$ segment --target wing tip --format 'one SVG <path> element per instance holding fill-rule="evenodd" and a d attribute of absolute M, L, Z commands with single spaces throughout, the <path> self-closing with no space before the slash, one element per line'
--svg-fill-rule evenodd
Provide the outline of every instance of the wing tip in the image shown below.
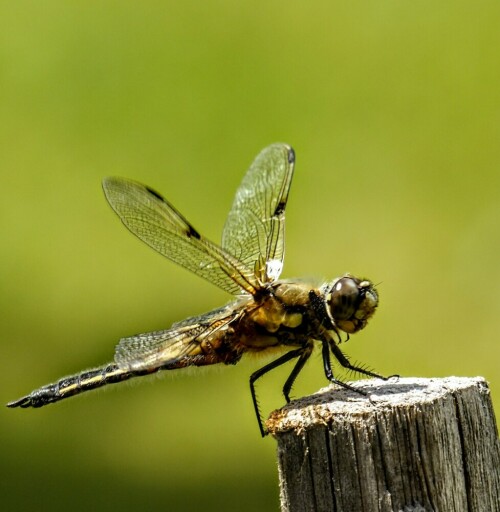
<path fill-rule="evenodd" d="M 262 151 L 265 151 L 269 149 L 273 149 L 277 150 L 283 154 L 283 152 L 286 156 L 287 162 L 292 165 L 295 163 L 295 152 L 293 148 L 290 144 L 282 142 L 277 142 L 267 147 Z"/>
<path fill-rule="evenodd" d="M 102 179 L 101 183 L 104 190 L 111 186 L 115 183 L 120 180 L 120 178 L 113 176 L 107 176 Z"/>

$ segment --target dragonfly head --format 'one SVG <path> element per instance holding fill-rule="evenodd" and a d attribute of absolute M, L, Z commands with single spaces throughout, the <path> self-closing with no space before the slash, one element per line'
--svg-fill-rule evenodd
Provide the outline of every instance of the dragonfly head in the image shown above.
<path fill-rule="evenodd" d="M 325 294 L 325 304 L 327 312 L 336 327 L 347 333 L 352 334 L 364 328 L 369 318 L 373 315 L 378 304 L 378 294 L 373 284 L 369 281 L 365 279 L 360 279 L 348 274 L 335 280 L 331 283 L 326 284 L 324 288 Z"/>

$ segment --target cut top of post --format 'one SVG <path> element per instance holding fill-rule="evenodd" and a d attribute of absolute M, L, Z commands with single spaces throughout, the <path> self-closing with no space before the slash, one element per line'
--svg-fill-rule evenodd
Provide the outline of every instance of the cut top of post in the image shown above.
<path fill-rule="evenodd" d="M 351 385 L 361 387 L 366 396 L 351 390 L 330 386 L 313 395 L 294 401 L 272 414 L 265 425 L 278 441 L 278 462 L 282 512 L 338 511 L 389 512 L 404 510 L 479 512 L 500 512 L 500 443 L 487 383 L 483 378 L 448 377 L 439 379 L 406 378 L 395 381 L 359 381 Z"/>
<path fill-rule="evenodd" d="M 489 388 L 483 377 L 456 377 L 452 376 L 445 378 L 395 378 L 384 381 L 374 379 L 357 381 L 348 383 L 353 387 L 362 389 L 367 396 L 333 385 L 323 388 L 311 395 L 293 401 L 281 408 L 272 412 L 267 421 L 266 426 L 269 433 L 275 435 L 291 430 L 302 431 L 316 425 L 326 425 L 336 418 L 348 416 L 354 419 L 355 416 L 363 416 L 379 413 L 387 409 L 416 406 L 432 403 L 458 391 L 473 387 L 479 388 L 481 392 L 489 395 Z"/>

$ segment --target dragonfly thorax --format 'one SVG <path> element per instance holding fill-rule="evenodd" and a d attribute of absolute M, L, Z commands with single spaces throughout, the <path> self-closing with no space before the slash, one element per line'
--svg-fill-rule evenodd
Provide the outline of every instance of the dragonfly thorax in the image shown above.
<path fill-rule="evenodd" d="M 373 284 L 369 281 L 364 279 L 360 279 L 348 274 L 344 276 L 324 285 L 323 289 L 325 300 L 325 305 L 327 312 L 335 327 L 336 327 L 347 333 L 351 334 L 363 329 L 366 325 L 369 318 L 373 315 L 378 304 L 378 294 Z"/>

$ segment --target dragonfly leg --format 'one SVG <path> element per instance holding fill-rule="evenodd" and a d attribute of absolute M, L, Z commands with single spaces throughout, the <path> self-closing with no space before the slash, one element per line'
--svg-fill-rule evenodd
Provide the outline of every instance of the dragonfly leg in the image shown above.
<path fill-rule="evenodd" d="M 288 404 L 290 401 L 290 393 L 293 385 L 297 377 L 303 368 L 305 364 L 309 358 L 312 352 L 313 346 L 311 345 L 303 349 L 292 371 L 286 381 L 283 388 L 283 394 Z"/>
<path fill-rule="evenodd" d="M 275 360 L 256 371 L 250 376 L 250 386 L 252 399 L 261 434 L 263 438 L 268 432 L 264 429 L 261 415 L 256 395 L 255 386 L 255 381 L 270 371 L 280 366 L 293 359 L 302 356 L 305 348 L 301 347 L 297 349 L 289 351 Z M 294 376 L 291 382 L 292 384 L 295 379 L 296 375 L 303 366 L 303 362 L 296 373 L 292 372 Z M 290 376 L 287 382 L 290 380 Z M 298 366 L 297 362 L 296 368 Z"/>
<path fill-rule="evenodd" d="M 328 344 L 332 352 L 341 365 L 346 368 L 355 372 L 363 374 L 371 377 L 378 378 L 383 380 L 387 380 L 392 377 L 385 377 L 381 375 L 358 366 L 351 364 L 347 357 L 343 353 L 337 345 L 333 341 Z M 325 348 L 325 341 L 323 344 L 323 352 L 326 350 L 328 353 L 328 347 Z"/>
<path fill-rule="evenodd" d="M 354 391 L 362 395 L 366 395 L 365 392 L 346 383 L 334 377 L 333 372 L 331 367 L 330 354 L 330 346 L 327 340 L 322 340 L 322 356 L 323 360 L 324 372 L 326 377 L 330 382 L 338 385 L 346 389 Z M 345 362 L 349 363 L 346 357 L 343 355 L 338 347 L 336 347 L 341 355 L 344 361 Z M 338 360 L 339 359 L 337 354 L 335 351 L 334 353 Z M 339 360 L 344 367 L 345 365 Z"/>

